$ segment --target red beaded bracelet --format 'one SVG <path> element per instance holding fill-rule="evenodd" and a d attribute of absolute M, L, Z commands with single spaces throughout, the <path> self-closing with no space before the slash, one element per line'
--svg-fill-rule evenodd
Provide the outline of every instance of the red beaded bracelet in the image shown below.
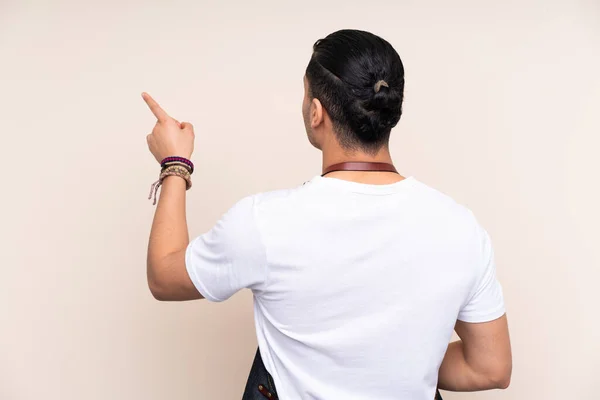
<path fill-rule="evenodd" d="M 161 162 L 161 168 L 163 168 L 167 165 L 164 164 L 175 162 L 181 163 L 187 165 L 190 169 L 190 173 L 193 173 L 194 169 L 194 165 L 191 160 L 187 159 L 183 157 L 173 156 L 169 157 L 165 157 Z"/>

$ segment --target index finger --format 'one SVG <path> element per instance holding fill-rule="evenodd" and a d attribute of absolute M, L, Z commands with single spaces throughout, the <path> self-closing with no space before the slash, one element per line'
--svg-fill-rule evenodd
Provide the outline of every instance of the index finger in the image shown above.
<path fill-rule="evenodd" d="M 143 94 L 142 92 L 142 97 L 152 112 L 158 120 L 160 122 L 166 121 L 170 117 L 148 93 L 144 92 Z"/>

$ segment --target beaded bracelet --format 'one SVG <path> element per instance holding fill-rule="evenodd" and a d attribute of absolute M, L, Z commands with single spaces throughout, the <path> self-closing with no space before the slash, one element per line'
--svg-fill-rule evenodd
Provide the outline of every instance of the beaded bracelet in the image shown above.
<path fill-rule="evenodd" d="M 175 165 L 183 167 L 187 169 L 192 175 L 194 169 L 187 164 L 180 161 L 172 161 L 170 162 L 166 162 L 162 164 L 162 166 L 161 170 L 165 170 L 167 167 Z"/>
<path fill-rule="evenodd" d="M 157 201 L 157 193 L 159 188 L 162 184 L 165 178 L 169 176 L 178 176 L 182 178 L 186 181 L 186 190 L 188 190 L 192 187 L 192 183 L 190 175 L 190 171 L 185 167 L 178 165 L 173 165 L 167 167 L 161 171 L 160 175 L 158 180 L 152 184 L 150 192 L 148 199 L 151 199 L 153 194 L 154 194 L 153 206 Z"/>
<path fill-rule="evenodd" d="M 191 160 L 187 159 L 183 157 L 173 156 L 169 157 L 165 157 L 161 162 L 161 167 L 164 167 L 166 163 L 175 162 L 179 162 L 188 165 L 190 168 L 191 173 L 193 173 L 194 167 L 194 165 Z"/>

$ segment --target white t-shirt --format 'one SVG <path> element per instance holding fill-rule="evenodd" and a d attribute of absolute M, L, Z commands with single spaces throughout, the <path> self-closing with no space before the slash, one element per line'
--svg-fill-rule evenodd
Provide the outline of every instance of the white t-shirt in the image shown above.
<path fill-rule="evenodd" d="M 412 177 L 396 183 L 384 185 L 364 184 L 326 177 L 317 176 L 297 188 L 257 194 L 244 198 L 233 206 L 210 231 L 194 239 L 187 248 L 186 264 L 189 275 L 200 293 L 209 301 L 224 301 L 241 289 L 250 288 L 253 293 L 257 337 L 264 364 L 273 377 L 279 397 L 284 400 L 307 399 L 357 399 L 432 400 L 436 389 L 438 372 L 456 321 L 481 322 L 497 319 L 505 313 L 502 290 L 496 278 L 492 247 L 488 234 L 479 224 L 471 211 Z"/>

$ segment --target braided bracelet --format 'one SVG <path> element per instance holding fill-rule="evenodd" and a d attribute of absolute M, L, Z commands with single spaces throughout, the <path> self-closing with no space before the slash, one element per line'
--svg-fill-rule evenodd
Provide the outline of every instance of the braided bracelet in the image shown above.
<path fill-rule="evenodd" d="M 150 192 L 148 199 L 151 199 L 154 193 L 153 205 L 155 205 L 157 201 L 157 193 L 159 188 L 162 184 L 165 178 L 169 176 L 178 176 L 182 178 L 186 181 L 186 190 L 188 190 L 192 187 L 192 183 L 190 175 L 190 171 L 185 167 L 178 165 L 171 165 L 162 170 L 158 180 L 152 184 Z"/>

